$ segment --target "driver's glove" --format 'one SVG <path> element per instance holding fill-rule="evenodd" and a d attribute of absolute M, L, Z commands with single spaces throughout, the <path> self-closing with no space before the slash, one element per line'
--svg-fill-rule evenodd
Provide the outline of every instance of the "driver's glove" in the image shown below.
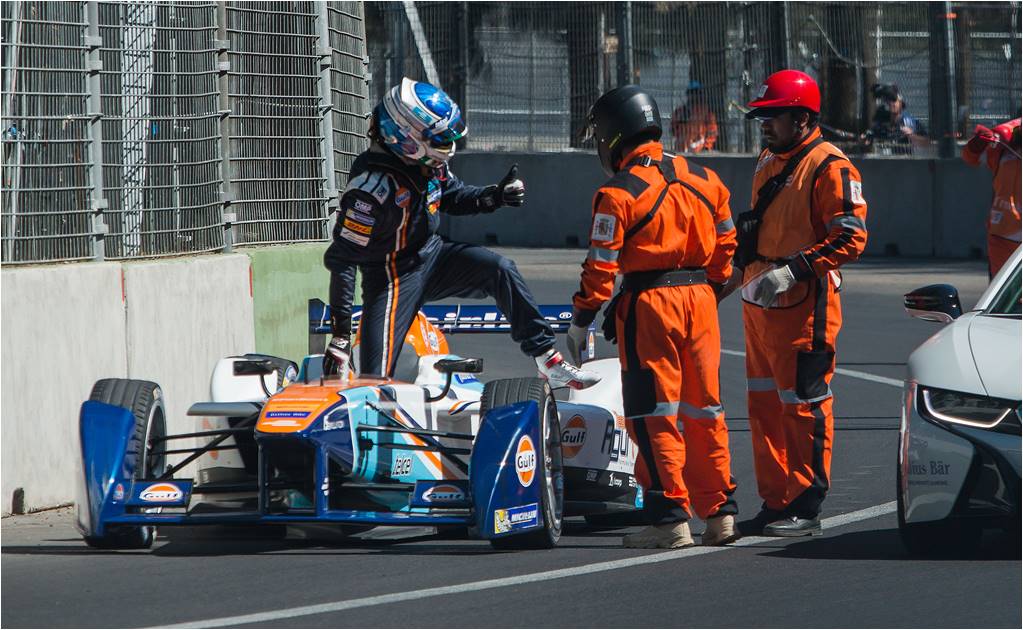
<path fill-rule="evenodd" d="M 503 206 L 521 207 L 524 203 L 525 197 L 525 189 L 524 182 L 517 177 L 517 164 L 514 164 L 502 180 L 496 185 L 487 186 L 484 191 L 478 199 L 478 206 L 481 212 L 491 212 Z"/>
<path fill-rule="evenodd" d="M 323 362 L 323 375 L 326 377 L 342 375 L 346 375 L 350 362 L 351 346 L 349 338 L 344 336 L 334 335 L 324 351 Z"/>

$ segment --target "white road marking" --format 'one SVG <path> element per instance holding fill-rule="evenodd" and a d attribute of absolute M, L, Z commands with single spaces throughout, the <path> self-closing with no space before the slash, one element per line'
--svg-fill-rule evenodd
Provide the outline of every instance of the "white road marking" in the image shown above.
<path fill-rule="evenodd" d="M 890 378 L 864 372 L 842 368 L 836 368 L 834 373 L 854 378 L 865 380 L 896 387 L 901 389 L 904 384 L 903 380 Z M 740 357 L 745 357 L 745 352 L 727 349 L 721 349 L 722 354 Z"/>
<path fill-rule="evenodd" d="M 417 600 L 440 596 L 480 591 L 529 583 L 540 582 L 664 562 L 725 551 L 738 547 L 750 546 L 766 542 L 779 542 L 778 538 L 756 537 L 747 537 L 725 547 L 692 547 L 685 549 L 653 553 L 646 555 L 529 574 L 440 587 L 402 592 L 250 614 L 193 621 L 180 624 L 160 626 L 164 628 L 208 628 L 252 624 L 264 624 L 268 622 L 305 616 L 337 612 L 359 608 Z M 893 513 L 897 504 L 893 501 L 840 515 L 822 519 L 823 528 L 833 528 Z"/>

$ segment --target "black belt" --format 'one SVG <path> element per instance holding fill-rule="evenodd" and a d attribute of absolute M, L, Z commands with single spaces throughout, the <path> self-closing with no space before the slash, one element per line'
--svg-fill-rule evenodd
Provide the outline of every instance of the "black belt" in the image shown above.
<path fill-rule="evenodd" d="M 633 272 L 624 274 L 621 287 L 622 291 L 641 291 L 654 288 L 706 284 L 707 278 L 705 269 L 701 268 L 691 269 L 659 270 Z"/>

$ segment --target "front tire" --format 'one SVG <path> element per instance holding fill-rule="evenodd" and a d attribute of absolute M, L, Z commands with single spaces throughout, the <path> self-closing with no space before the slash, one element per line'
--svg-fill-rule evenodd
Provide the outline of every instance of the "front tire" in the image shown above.
<path fill-rule="evenodd" d="M 491 544 L 494 548 L 506 550 L 533 549 L 548 549 L 556 546 L 561 536 L 564 508 L 564 484 L 560 426 L 555 399 L 546 381 L 538 378 L 518 378 L 492 381 L 486 384 L 481 398 L 480 417 L 484 418 L 488 410 L 501 406 L 520 402 L 535 401 L 540 412 L 541 445 L 539 457 L 540 470 L 544 486 L 541 492 L 541 508 L 543 523 L 539 529 L 522 534 L 491 539 Z"/>
<path fill-rule="evenodd" d="M 135 471 L 134 479 L 153 479 L 162 474 L 166 468 L 166 456 L 159 453 L 163 448 L 162 438 L 166 437 L 166 413 L 164 408 L 162 391 L 157 384 L 149 381 L 122 379 L 102 379 L 94 385 L 89 400 L 121 407 L 131 411 L 135 419 L 133 434 L 127 445 L 124 464 Z M 103 536 L 85 536 L 84 540 L 91 547 L 103 549 L 148 549 L 155 539 L 155 527 L 115 525 L 106 527 Z"/>

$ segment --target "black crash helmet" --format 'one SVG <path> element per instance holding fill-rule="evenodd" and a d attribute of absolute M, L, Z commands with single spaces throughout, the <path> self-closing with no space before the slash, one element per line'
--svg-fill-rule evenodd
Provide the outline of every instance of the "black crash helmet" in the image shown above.
<path fill-rule="evenodd" d="M 595 139 L 599 157 L 603 168 L 610 176 L 616 172 L 616 166 L 622 156 L 623 147 L 635 145 L 643 141 L 660 140 L 662 133 L 661 119 L 658 107 L 652 96 L 636 85 L 626 85 L 609 91 L 600 97 L 591 108 L 587 118 L 587 126 L 584 132 L 584 140 Z"/>

